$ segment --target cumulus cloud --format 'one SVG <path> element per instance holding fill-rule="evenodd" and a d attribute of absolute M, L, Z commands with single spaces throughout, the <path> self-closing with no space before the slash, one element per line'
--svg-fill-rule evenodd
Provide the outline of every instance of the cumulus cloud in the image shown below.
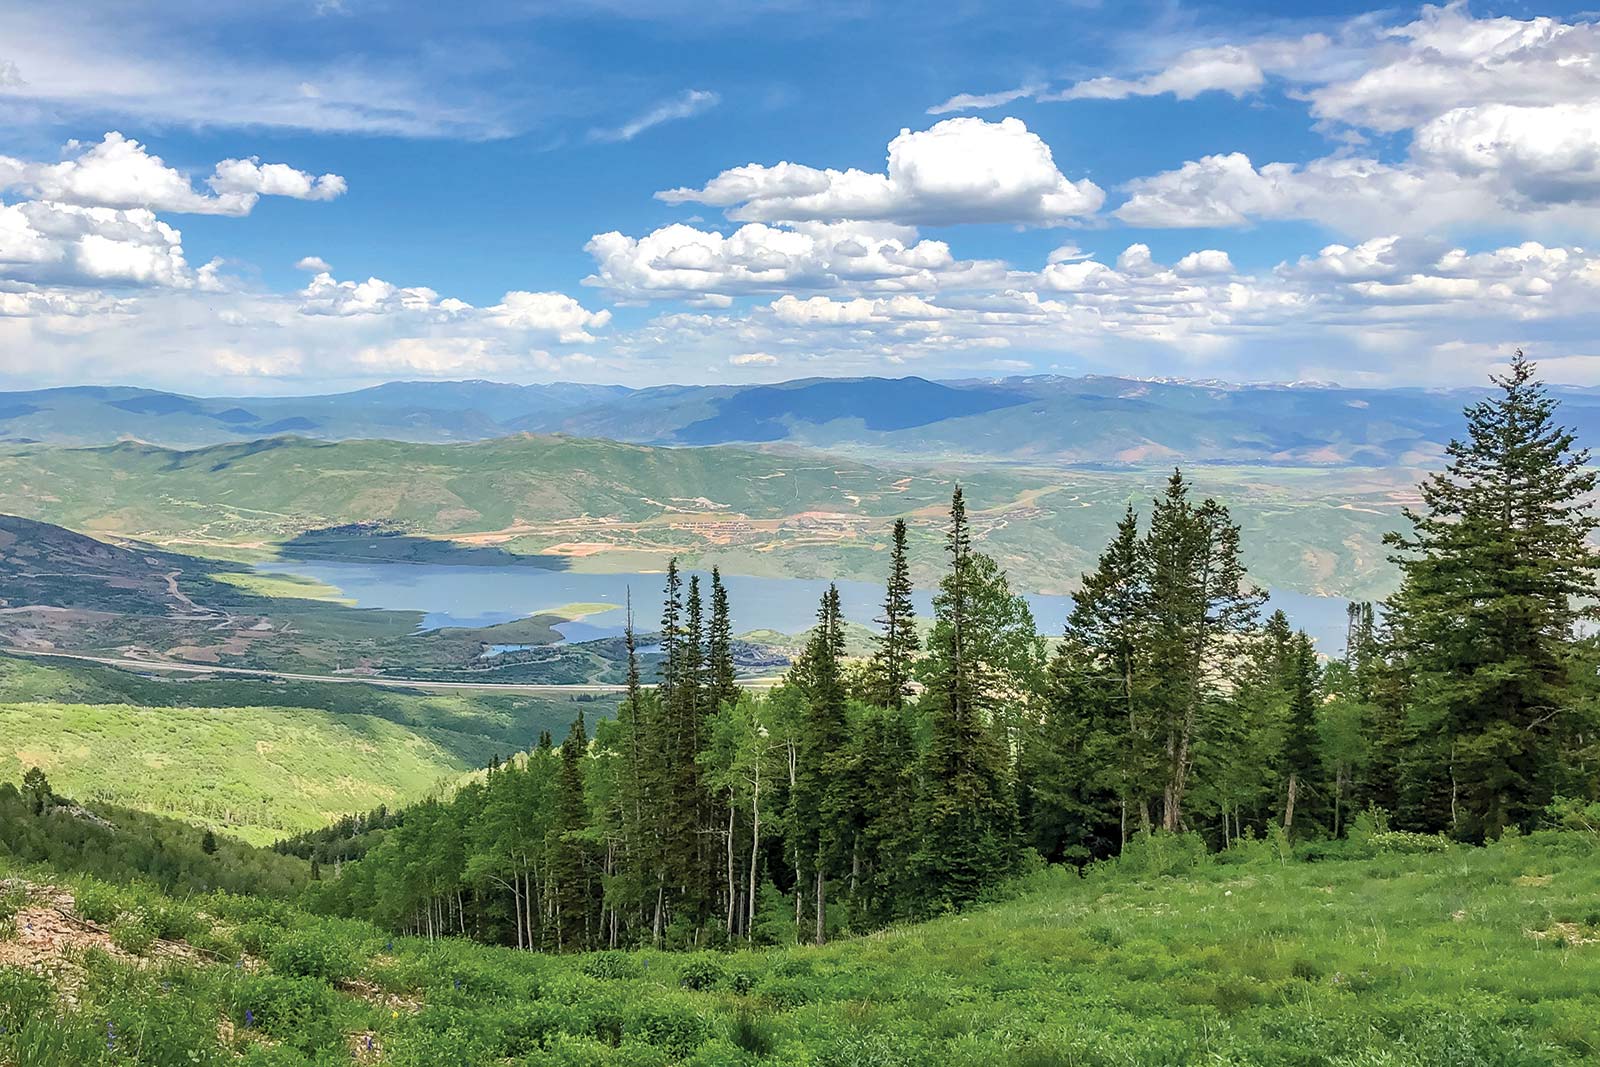
<path fill-rule="evenodd" d="M 590 140 L 609 142 L 629 142 L 643 132 L 665 123 L 690 118 L 706 112 L 720 103 L 720 95 L 712 91 L 691 89 L 670 100 L 659 103 L 642 114 L 617 127 L 592 129 L 589 134 Z"/>
<path fill-rule="evenodd" d="M 302 258 L 295 263 L 295 269 L 317 273 L 331 273 L 333 268 L 322 258 L 318 256 L 307 256 Z"/>
<path fill-rule="evenodd" d="M 728 362 L 732 365 L 741 367 L 764 366 L 774 366 L 780 361 L 778 356 L 769 353 L 757 352 L 750 353 L 741 353 L 730 356 Z"/>
<path fill-rule="evenodd" d="M 1147 226 L 1242 226 L 1258 220 L 1305 219 L 1357 236 L 1398 228 L 1410 233 L 1481 228 L 1487 218 L 1518 216 L 1549 228 L 1600 229 L 1600 24 L 1552 19 L 1473 18 L 1462 3 L 1428 9 L 1415 21 L 1388 29 L 1366 18 L 1347 25 L 1336 50 L 1341 59 L 1296 71 L 1312 113 L 1330 133 L 1347 126 L 1357 137 L 1409 133 L 1402 160 L 1343 151 L 1302 164 L 1270 162 L 1259 166 L 1238 152 L 1207 156 L 1127 184 L 1128 198 L 1114 213 L 1125 222 Z"/>
<path fill-rule="evenodd" d="M 443 298 L 429 287 L 402 287 L 378 278 L 339 281 L 326 271 L 316 274 L 298 295 L 298 310 L 301 315 L 341 317 L 396 316 L 412 324 L 456 324 L 499 333 L 534 333 L 547 335 L 563 345 L 595 341 L 590 330 L 604 328 L 612 318 L 609 310 L 590 311 L 574 298 L 559 292 L 509 291 L 494 305 L 482 309 L 455 298 Z"/>
<path fill-rule="evenodd" d="M 889 144 L 886 173 L 815 168 L 785 161 L 774 165 L 749 164 L 724 171 L 701 188 L 679 188 L 656 193 L 658 199 L 675 204 L 694 202 L 724 208 L 729 218 L 741 221 L 883 221 L 909 225 L 997 222 L 1055 226 L 1095 213 L 1103 203 L 1104 191 L 1087 178 L 1072 182 L 1058 169 L 1049 146 L 1015 117 L 992 123 L 976 118 L 947 119 L 923 131 L 902 130 Z"/>
<path fill-rule="evenodd" d="M 972 285 L 1004 275 L 1004 266 L 990 261 L 957 261 L 945 242 L 916 238 L 915 233 L 900 227 L 851 223 L 828 224 L 808 223 L 782 228 L 753 222 L 728 235 L 675 223 L 637 239 L 615 232 L 595 235 L 585 247 L 596 260 L 596 272 L 584 281 L 627 299 L 779 292 L 790 290 L 926 290 L 945 285 Z"/>
<path fill-rule="evenodd" d="M 528 330 L 555 334 L 560 343 L 569 344 L 594 341 L 595 337 L 587 331 L 605 327 L 611 320 L 611 312 L 607 310 L 592 312 L 583 307 L 577 300 L 563 293 L 512 291 L 505 294 L 500 303 L 485 310 L 489 321 L 503 328 L 514 330 Z"/>
<path fill-rule="evenodd" d="M 37 163 L 0 155 L 0 191 L 14 190 L 36 199 L 90 207 L 141 208 L 162 212 L 243 216 L 249 213 L 263 194 L 307 200 L 330 200 L 346 191 L 345 179 L 333 173 L 315 176 L 284 164 L 261 164 L 256 158 L 222 160 L 207 181 L 213 195 L 197 192 L 186 175 L 170 167 L 139 142 L 112 130 L 95 144 L 68 143 L 67 158 L 57 163 Z"/>

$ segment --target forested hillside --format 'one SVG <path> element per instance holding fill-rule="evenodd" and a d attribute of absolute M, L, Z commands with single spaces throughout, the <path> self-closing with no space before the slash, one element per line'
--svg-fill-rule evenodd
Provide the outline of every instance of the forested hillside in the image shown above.
<path fill-rule="evenodd" d="M 903 526 L 895 529 L 878 648 L 863 662 L 845 657 L 837 591 L 823 595 L 812 640 L 782 686 L 766 694 L 738 691 L 731 666 L 728 598 L 714 572 L 709 589 L 669 568 L 661 622 L 661 676 L 647 689 L 636 664 L 616 722 L 575 721 L 558 750 L 549 741 L 441 804 L 425 807 L 315 896 L 318 906 L 430 935 L 453 931 L 500 943 L 561 949 L 748 941 L 780 912 L 813 941 L 966 905 L 999 887 L 1033 855 L 1080 864 L 1117 854 L 1139 835 L 1194 833 L 1212 849 L 1267 835 L 1291 842 L 1342 838 L 1359 812 L 1386 829 L 1480 842 L 1535 827 L 1557 799 L 1600 796 L 1595 640 L 1576 636 L 1600 561 L 1590 542 L 1593 477 L 1526 362 L 1519 359 L 1493 399 L 1474 405 L 1448 468 L 1425 483 L 1413 533 L 1392 539 L 1404 584 L 1380 616 L 1370 604 L 1352 604 L 1345 656 L 1325 665 L 1279 611 L 1263 618 L 1264 597 L 1243 566 L 1241 530 L 1220 502 L 1197 499 L 1177 472 L 1145 517 L 1129 507 L 1052 651 L 1001 567 L 974 547 L 962 489 L 953 493 L 946 535 L 947 559 L 925 648 L 912 621 Z"/>
<path fill-rule="evenodd" d="M 193 825 L 82 801 L 37 767 L 0 793 L 14 939 L 0 939 L 0 1052 L 25 1067 L 86 1063 L 693 1064 L 1135 1063 L 1578 1064 L 1600 1049 L 1596 829 L 1600 819 L 1600 640 L 1588 635 L 1600 572 L 1591 502 L 1597 476 L 1528 362 L 1519 356 L 1490 397 L 1467 408 L 1466 431 L 1390 542 L 1400 590 L 1383 604 L 1352 602 L 1343 655 L 1325 657 L 1272 606 L 1247 566 L 1245 533 L 1228 508 L 1174 472 L 1148 508 L 1128 507 L 1090 570 L 1062 634 L 1045 636 L 1002 565 L 979 547 L 963 486 L 951 489 L 932 619 L 916 619 L 906 522 L 890 528 L 878 629 L 865 656 L 848 653 L 837 587 L 824 592 L 805 648 L 781 683 L 763 692 L 740 687 L 733 667 L 733 604 L 721 577 L 667 569 L 648 673 L 631 616 L 622 647 L 628 682 L 615 718 L 578 714 L 423 802 L 355 810 L 255 850 Z M 238 885 L 244 869 L 262 884 L 180 903 L 149 889 L 64 884 L 72 871 L 175 889 Z M 16 688 L 48 689 L 55 675 L 23 673 Z M 131 772 L 131 753 L 106 751 L 109 766 Z"/>
<path fill-rule="evenodd" d="M 1167 469 L 1116 471 L 930 466 L 926 454 L 918 464 L 877 464 L 821 453 L 773 454 L 732 447 L 647 447 L 593 439 L 521 436 L 463 445 L 362 441 L 327 443 L 284 437 L 184 452 L 136 444 L 89 449 L 0 446 L 0 511 L 107 538 L 125 538 L 177 552 L 240 559 L 355 559 L 614 570 L 661 569 L 673 554 L 689 566 L 721 565 L 727 573 L 827 579 L 880 579 L 884 531 L 895 518 L 908 519 L 911 564 L 920 581 L 933 582 L 942 565 L 942 513 L 956 482 L 966 486 L 975 538 L 1028 592 L 1068 593 L 1128 504 L 1159 492 Z M 1382 535 L 1399 521 L 1399 506 L 1415 496 L 1409 471 L 1218 468 L 1189 472 L 1207 492 L 1226 496 L 1250 536 L 1252 572 L 1271 587 L 1334 595 L 1377 595 L 1391 590 L 1394 572 L 1383 564 Z"/>

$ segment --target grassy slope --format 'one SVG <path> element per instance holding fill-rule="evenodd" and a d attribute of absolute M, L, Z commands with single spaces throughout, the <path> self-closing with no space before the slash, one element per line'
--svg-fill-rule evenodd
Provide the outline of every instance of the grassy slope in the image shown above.
<path fill-rule="evenodd" d="M 42 765 L 60 793 L 203 821 L 258 843 L 317 826 L 347 812 L 409 803 L 496 756 L 533 746 L 541 729 L 560 734 L 581 709 L 591 719 L 612 712 L 613 700 L 523 696 L 425 695 L 342 684 L 280 684 L 249 679 L 159 681 L 108 668 L 0 656 L 0 780 L 16 780 L 28 766 Z"/>
<path fill-rule="evenodd" d="M 54 787 L 73 798 L 114 803 L 209 823 L 258 844 L 322 825 L 350 812 L 411 803 L 471 768 L 465 762 L 402 726 L 368 716 L 337 716 L 305 709 L 258 707 L 180 708 L 35 703 L 0 705 L 0 778 L 15 780 L 31 765 L 45 769 Z"/>
<path fill-rule="evenodd" d="M 136 444 L 90 449 L 0 448 L 0 510 L 93 532 L 144 538 L 183 551 L 270 553 L 286 543 L 310 556 L 340 551 L 328 538 L 303 540 L 306 531 L 382 519 L 416 533 L 458 537 L 506 530 L 503 548 L 528 555 L 575 543 L 608 546 L 601 554 L 578 557 L 582 566 L 622 569 L 656 566 L 672 551 L 740 573 L 880 578 L 886 526 L 894 516 L 910 518 L 914 567 L 922 581 L 934 574 L 940 560 L 939 525 L 955 477 L 964 480 L 980 546 L 996 555 L 1023 587 L 1040 592 L 1067 591 L 1105 541 L 1127 502 L 1143 503 L 1160 488 L 1166 473 L 888 467 L 820 455 L 782 455 L 725 447 L 674 449 L 555 437 L 516 437 L 458 446 L 355 440 L 338 444 L 282 439 L 180 452 Z M 1214 468 L 1195 472 L 1200 490 L 1223 496 L 1244 525 L 1252 569 L 1267 584 L 1309 592 L 1372 594 L 1392 581 L 1378 541 L 1393 526 L 1409 475 L 1395 472 Z M 715 530 L 704 524 L 742 515 L 760 528 L 745 531 Z M 470 562 L 503 560 L 501 547 L 480 545 Z M 412 554 L 431 543 L 407 539 L 379 546 Z M 843 517 L 820 527 L 802 515 L 813 512 Z M 607 523 L 560 525 L 584 516 Z M 366 558 L 374 546 L 369 539 L 355 548 Z"/>
<path fill-rule="evenodd" d="M 96 969 L 63 1017 L 17 973 L 0 971 L 12 1003 L 0 1037 L 0 1061 L 43 1067 L 121 1062 L 103 1054 L 108 1020 L 120 1035 L 147 1034 L 145 1063 L 213 1063 L 267 1041 L 282 1042 L 275 1064 L 303 1063 L 290 1049 L 331 1050 L 326 1061 L 394 1064 L 772 1064 L 844 1067 L 1250 1064 L 1362 1067 L 1577 1065 L 1600 1055 L 1600 871 L 1594 838 L 1550 834 L 1484 849 L 1284 865 L 1262 847 L 1248 862 L 1207 862 L 1172 876 L 1110 864 L 1082 880 L 1063 869 L 1040 874 L 1017 899 L 986 909 L 828 946 L 687 957 L 648 952 L 567 958 L 390 937 L 362 924 L 314 920 L 241 902 L 213 901 L 205 909 L 243 927 L 194 935 L 223 962 L 136 973 L 109 964 Z M 242 947 L 269 960 L 265 970 L 237 969 L 228 963 Z M 234 1023 L 219 1039 L 218 1017 Z"/>

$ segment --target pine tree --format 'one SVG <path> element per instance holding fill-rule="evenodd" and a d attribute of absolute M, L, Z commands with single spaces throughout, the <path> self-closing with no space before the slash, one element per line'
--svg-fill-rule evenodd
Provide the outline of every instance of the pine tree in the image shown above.
<path fill-rule="evenodd" d="M 1556 404 L 1536 377 L 1535 366 L 1518 351 L 1507 374 L 1491 377 L 1499 393 L 1466 409 L 1467 438 L 1449 443 L 1447 468 L 1421 483 L 1422 511 L 1406 511 L 1413 532 L 1390 537 L 1403 585 L 1387 606 L 1397 655 L 1412 674 L 1407 750 L 1400 772 L 1403 799 L 1427 824 L 1444 825 L 1465 839 L 1496 838 L 1508 825 L 1527 825 L 1551 798 L 1573 712 L 1569 669 L 1576 623 L 1591 612 L 1577 601 L 1595 596 L 1600 557 L 1587 541 L 1597 524 L 1589 500 L 1597 479 L 1571 432 L 1555 423 Z"/>
<path fill-rule="evenodd" d="M 1143 548 L 1149 570 L 1149 646 L 1156 723 L 1163 740 L 1162 828 L 1170 833 L 1185 829 L 1184 803 L 1197 737 L 1204 733 L 1210 701 L 1227 685 L 1240 651 L 1238 638 L 1253 628 L 1263 594 L 1246 584 L 1238 529 L 1223 506 L 1210 499 L 1193 506 L 1182 473 L 1175 470 L 1162 497 L 1157 500 Z"/>
<path fill-rule="evenodd" d="M 588 744 L 583 715 L 579 713 L 561 747 L 559 776 L 556 783 L 554 821 L 551 832 L 550 867 L 554 886 L 558 947 L 568 951 L 582 951 L 592 945 L 594 886 L 589 844 L 584 835 L 588 827 L 588 810 L 585 798 L 583 762 L 586 756 Z"/>
<path fill-rule="evenodd" d="M 711 620 L 709 625 L 707 654 L 709 667 L 710 705 L 712 709 L 738 700 L 740 691 L 737 684 L 733 656 L 732 622 L 728 595 L 717 567 L 713 567 L 712 574 Z"/>
<path fill-rule="evenodd" d="M 904 519 L 897 519 L 893 525 L 890 568 L 882 616 L 877 620 L 882 629 L 876 639 L 877 647 L 871 662 L 871 701 L 881 706 L 900 710 L 911 692 L 913 659 L 920 650 L 920 640 L 916 627 L 906 543 L 907 527 Z"/>
<path fill-rule="evenodd" d="M 1311 638 L 1302 630 L 1292 638 L 1290 647 L 1291 667 L 1290 699 L 1285 729 L 1282 763 L 1286 785 L 1283 827 L 1286 834 L 1293 834 L 1298 802 L 1302 824 L 1306 823 L 1319 794 L 1322 768 L 1318 722 L 1318 669 Z"/>
<path fill-rule="evenodd" d="M 951 563 L 934 602 L 936 620 L 925 666 L 925 692 L 920 705 L 926 707 L 930 733 L 918 810 L 922 838 L 915 862 L 926 905 L 969 903 L 1013 870 L 1016 862 L 1017 811 L 1008 753 L 986 710 L 979 681 L 982 666 L 974 653 L 981 640 L 975 621 L 975 559 L 962 491 L 958 485 L 953 494 L 945 549 Z"/>
<path fill-rule="evenodd" d="M 831 585 L 821 598 L 815 630 L 793 671 L 796 684 L 805 697 L 806 709 L 799 739 L 791 821 L 793 831 L 791 844 L 797 869 L 807 878 L 814 908 L 814 939 L 819 945 L 826 940 L 826 883 L 838 871 L 844 829 L 832 817 L 840 806 L 836 794 L 847 786 L 837 772 L 838 754 L 848 739 L 843 672 L 844 639 L 840 597 L 836 586 Z"/>

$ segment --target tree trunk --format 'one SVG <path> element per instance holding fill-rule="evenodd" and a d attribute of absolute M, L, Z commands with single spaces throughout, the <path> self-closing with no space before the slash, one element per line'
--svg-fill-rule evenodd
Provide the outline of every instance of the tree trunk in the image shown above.
<path fill-rule="evenodd" d="M 747 903 L 748 913 L 746 925 L 746 940 L 753 940 L 753 929 L 756 911 L 756 900 L 758 885 L 758 868 L 760 839 L 760 767 L 758 758 L 755 772 L 752 805 L 752 836 L 748 898 Z"/>
<path fill-rule="evenodd" d="M 816 875 L 815 889 L 816 911 L 816 928 L 815 943 L 820 946 L 826 943 L 825 918 L 825 882 L 820 863 Z"/>
<path fill-rule="evenodd" d="M 1295 803 L 1297 794 L 1298 778 L 1297 772 L 1291 772 L 1288 781 L 1283 829 L 1286 837 L 1291 836 Z"/>
<path fill-rule="evenodd" d="M 733 792 L 730 788 L 730 804 L 727 836 L 726 859 L 727 891 L 727 934 L 730 940 L 736 935 L 735 929 L 737 907 L 736 894 L 735 850 L 735 810 Z"/>

